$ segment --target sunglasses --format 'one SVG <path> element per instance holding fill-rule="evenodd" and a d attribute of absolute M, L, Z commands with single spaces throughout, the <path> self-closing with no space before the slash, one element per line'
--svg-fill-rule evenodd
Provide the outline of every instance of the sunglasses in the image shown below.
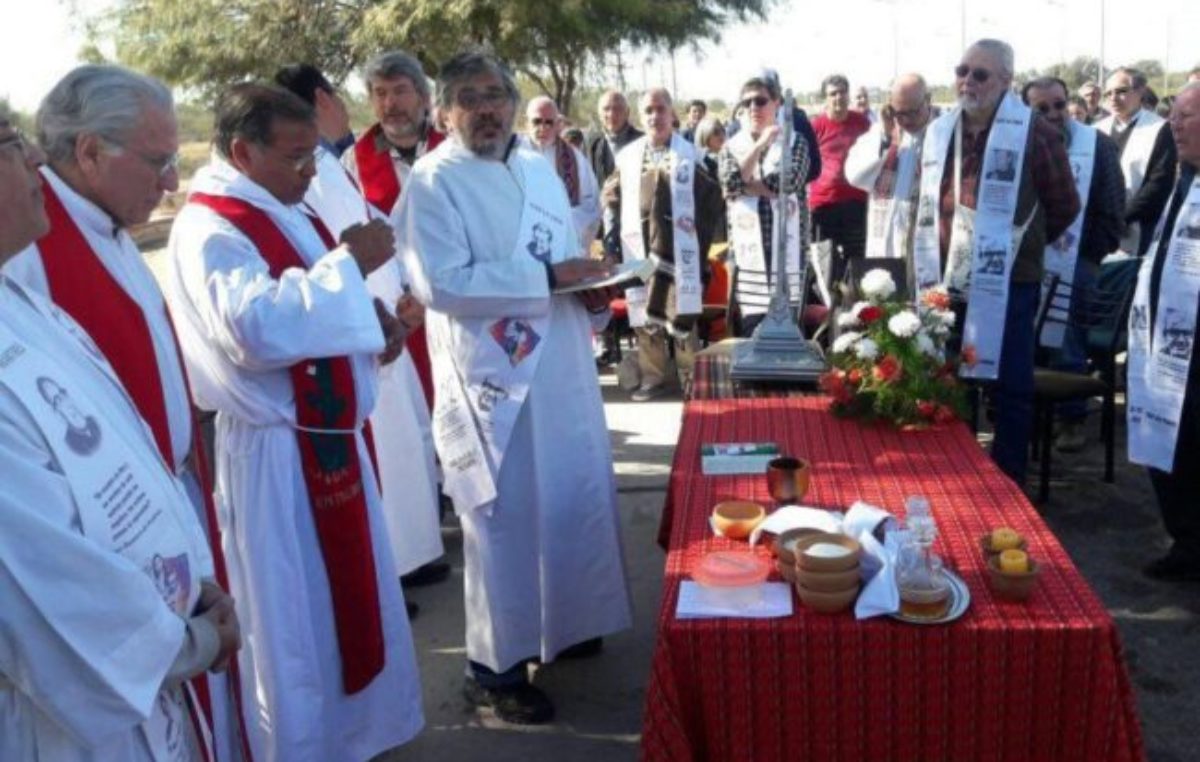
<path fill-rule="evenodd" d="M 960 79 L 964 79 L 969 75 L 971 79 L 980 84 L 987 82 L 992 73 L 982 68 L 972 68 L 965 64 L 960 64 L 954 70 L 956 77 Z"/>
<path fill-rule="evenodd" d="M 1067 104 L 1066 100 L 1056 100 L 1050 103 L 1041 103 L 1036 107 L 1039 113 L 1043 114 L 1047 114 L 1051 111 L 1061 111 L 1065 109 Z"/>
<path fill-rule="evenodd" d="M 743 99 L 739 105 L 743 108 L 750 108 L 751 106 L 759 108 L 765 107 L 770 101 L 767 97 L 761 96 L 762 95 Z"/>
<path fill-rule="evenodd" d="M 1126 86 L 1122 87 L 1117 87 L 1103 92 L 1103 97 L 1110 99 L 1116 97 L 1122 97 L 1128 94 L 1132 89 L 1131 87 Z"/>
<path fill-rule="evenodd" d="M 529 120 L 531 124 L 536 127 L 546 127 L 553 126 L 556 120 L 552 119 L 534 118 Z"/>

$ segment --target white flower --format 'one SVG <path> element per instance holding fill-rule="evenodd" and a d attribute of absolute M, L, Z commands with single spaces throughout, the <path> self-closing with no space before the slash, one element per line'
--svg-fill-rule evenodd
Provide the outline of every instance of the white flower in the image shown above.
<path fill-rule="evenodd" d="M 867 272 L 861 280 L 861 288 L 863 293 L 868 299 L 877 300 L 886 300 L 896 292 L 896 285 L 889 272 L 883 269 L 874 269 Z"/>
<path fill-rule="evenodd" d="M 865 307 L 871 306 L 871 302 L 867 301 L 857 301 L 851 308 L 849 312 L 857 319 L 861 321 L 861 312 Z"/>
<path fill-rule="evenodd" d="M 913 312 L 909 310 L 904 310 L 891 317 L 888 321 L 888 329 L 895 335 L 901 338 L 907 338 L 915 335 L 921 327 L 921 322 L 919 317 Z"/>
<path fill-rule="evenodd" d="M 837 318 L 837 324 L 839 328 L 853 328 L 858 326 L 860 322 L 855 311 L 854 311 L 840 313 Z"/>
<path fill-rule="evenodd" d="M 933 313 L 935 317 L 944 325 L 948 328 L 953 327 L 956 322 L 956 314 L 951 310 L 935 310 Z"/>
<path fill-rule="evenodd" d="M 939 355 L 939 351 L 931 337 L 926 332 L 919 332 L 916 337 L 916 345 L 918 350 L 924 355 L 935 358 Z"/>
<path fill-rule="evenodd" d="M 847 332 L 838 336 L 833 343 L 832 348 L 833 353 L 838 354 L 843 353 L 850 349 L 863 335 L 858 332 Z"/>
<path fill-rule="evenodd" d="M 862 360 L 871 361 L 875 359 L 878 355 L 878 346 L 875 341 L 869 338 L 863 338 L 855 345 L 854 350 L 857 357 Z"/>

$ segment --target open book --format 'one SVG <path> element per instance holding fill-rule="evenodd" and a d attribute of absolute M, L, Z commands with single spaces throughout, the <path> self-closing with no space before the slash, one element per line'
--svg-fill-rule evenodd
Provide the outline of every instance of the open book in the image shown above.
<path fill-rule="evenodd" d="M 622 287 L 634 287 L 647 283 L 656 269 L 656 264 L 650 258 L 640 260 L 634 260 L 618 265 L 612 274 L 604 278 L 587 280 L 570 286 L 554 288 L 554 294 L 565 294 L 594 289 L 617 286 Z"/>

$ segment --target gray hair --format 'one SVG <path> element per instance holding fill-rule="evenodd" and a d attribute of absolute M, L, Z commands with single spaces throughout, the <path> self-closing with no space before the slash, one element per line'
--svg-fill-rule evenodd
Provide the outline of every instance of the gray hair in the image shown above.
<path fill-rule="evenodd" d="M 438 104 L 448 112 L 454 101 L 454 88 L 464 81 L 481 74 L 490 73 L 498 76 L 514 107 L 521 97 L 514 77 L 508 68 L 495 56 L 481 51 L 466 51 L 456 55 L 443 65 L 438 75 Z"/>
<path fill-rule="evenodd" d="M 660 87 L 654 87 L 643 92 L 639 100 L 639 107 L 641 102 L 647 102 L 654 96 L 661 96 L 665 101 L 668 108 L 673 108 L 673 99 L 670 92 L 666 88 Z"/>
<path fill-rule="evenodd" d="M 990 38 L 984 38 L 973 43 L 967 50 L 975 49 L 984 51 L 994 56 L 1000 63 L 1001 74 L 1010 79 L 1014 76 L 1015 58 L 1012 46 L 1001 40 Z"/>
<path fill-rule="evenodd" d="M 706 116 L 697 125 L 695 129 L 694 140 L 696 147 L 702 151 L 707 151 L 707 144 L 710 138 L 716 133 L 725 131 L 725 127 L 719 118 L 712 116 Z"/>
<path fill-rule="evenodd" d="M 120 145 L 148 109 L 157 108 L 172 114 L 174 105 L 171 91 L 159 80 L 113 65 L 86 65 L 76 68 L 59 81 L 41 103 L 35 121 L 37 139 L 51 162 L 73 162 L 76 144 L 80 135 L 86 133 L 94 134 L 107 142 Z"/>
<path fill-rule="evenodd" d="M 364 69 L 364 81 L 369 91 L 374 80 L 381 79 L 385 80 L 401 77 L 409 79 L 423 99 L 428 99 L 430 95 L 430 87 L 423 68 L 419 61 L 411 55 L 401 50 L 395 50 L 382 53 L 369 60 Z"/>
<path fill-rule="evenodd" d="M 1139 89 L 1146 87 L 1148 83 L 1146 75 L 1139 69 L 1128 66 L 1120 66 L 1113 70 L 1109 75 L 1109 77 L 1119 73 L 1123 73 L 1130 77 L 1133 87 Z"/>

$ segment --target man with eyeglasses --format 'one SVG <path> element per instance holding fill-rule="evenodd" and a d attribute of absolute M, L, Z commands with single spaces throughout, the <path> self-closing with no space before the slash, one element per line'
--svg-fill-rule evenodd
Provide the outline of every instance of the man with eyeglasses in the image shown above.
<path fill-rule="evenodd" d="M 924 79 L 918 73 L 903 74 L 893 82 L 887 104 L 882 108 L 880 121 L 856 141 L 846 159 L 845 169 L 848 182 L 870 194 L 868 209 L 866 254 L 867 258 L 898 258 L 907 261 L 911 271 L 911 244 L 919 190 L 919 160 L 926 127 L 933 116 L 929 92 Z M 906 293 L 914 293 L 910 282 Z"/>
<path fill-rule="evenodd" d="M 941 285 L 950 291 L 960 315 L 962 376 L 988 383 L 995 413 L 992 458 L 1019 486 L 1024 483 L 1032 428 L 1034 329 L 1046 244 L 1061 237 L 1081 208 L 1061 133 L 1025 105 L 1009 90 L 1014 72 L 1013 48 L 1000 40 L 983 39 L 968 47 L 955 71 L 958 106 L 929 124 L 922 147 L 920 196 L 914 242 L 914 267 L 918 291 Z M 992 171 L 1002 158 L 1016 168 L 1012 177 Z M 1002 253 L 1000 273 L 993 272 L 997 252 Z"/>
<path fill-rule="evenodd" d="M 523 141 L 524 145 L 547 160 L 555 169 L 566 189 L 571 206 L 573 224 L 578 236 L 578 253 L 586 256 L 600 226 L 601 216 L 598 184 L 593 170 L 581 152 L 568 144 L 561 136 L 562 118 L 554 101 L 547 96 L 536 96 L 526 105 L 526 118 L 529 130 Z"/>
<path fill-rule="evenodd" d="M 414 161 L 434 150 L 446 137 L 433 126 L 430 116 L 431 95 L 428 81 L 419 60 L 403 50 L 392 50 L 380 54 L 368 61 L 364 69 L 364 79 L 370 104 L 377 121 L 360 136 L 352 149 L 342 154 L 342 162 L 357 182 L 367 200 L 386 216 L 392 213 Z M 408 334 L 407 349 L 419 375 L 429 410 L 432 410 L 434 394 L 425 328 L 419 324 Z M 443 567 L 439 564 L 434 575 L 439 579 L 445 576 Z"/>
<path fill-rule="evenodd" d="M 403 586 L 418 587 L 447 580 L 451 571 L 449 563 L 441 559 L 444 553 L 440 527 L 440 503 L 437 462 L 433 446 L 429 409 L 411 351 L 405 351 L 393 362 L 379 367 L 379 390 L 371 421 L 382 493 L 383 511 L 396 565 Z M 305 201 L 336 237 L 351 227 L 387 217 L 372 205 L 327 144 L 318 87 L 314 93 L 305 86 L 307 79 L 277 75 L 276 81 L 314 107 L 322 140 L 316 151 L 316 172 L 305 195 Z M 409 279 L 399 260 L 394 258 L 367 276 L 368 290 L 386 305 L 397 305 L 396 316 L 411 333 L 423 329 L 424 309 L 407 291 Z M 410 620 L 419 614 L 418 604 L 406 598 L 405 604 Z"/>
<path fill-rule="evenodd" d="M 553 703 L 529 678 L 530 663 L 599 654 L 603 637 L 629 627 L 631 620 L 608 432 L 591 354 L 591 334 L 608 323 L 612 290 L 585 286 L 611 272 L 608 263 L 579 257 L 568 197 L 551 164 L 519 146 L 513 127 L 519 95 L 513 75 L 500 61 L 484 53 L 466 52 L 447 60 L 439 72 L 438 100 L 452 132 L 446 143 L 416 164 L 399 208 L 393 213 L 400 253 L 414 278 L 414 293 L 426 306 L 437 394 L 433 429 L 449 493 L 463 528 L 467 676 L 463 693 L 474 706 L 491 708 L 500 720 L 524 724 L 546 723 L 555 716 Z"/>
<path fill-rule="evenodd" d="M 1170 194 L 1175 175 L 1176 147 L 1164 119 L 1142 105 L 1147 85 L 1146 77 L 1140 70 L 1121 66 L 1111 74 L 1106 82 L 1104 97 L 1111 107 L 1112 114 L 1096 123 L 1096 128 L 1113 139 L 1118 148 L 1126 189 L 1126 201 L 1122 218 L 1126 225 L 1119 250 L 1129 256 L 1142 256 L 1150 244 L 1154 225 L 1159 218 Z"/>
<path fill-rule="evenodd" d="M 0 760 L 212 760 L 212 745 L 198 696 L 187 681 L 225 668 L 239 647 L 240 633 L 232 599 L 213 582 L 213 561 L 187 489 L 163 457 L 139 407 L 83 327 L 42 295 L 11 280 L 0 268 L 0 454 L 5 486 L 0 492 L 0 631 Z M 50 232 L 42 150 L 26 142 L 0 106 L 0 266 Z"/>
<path fill-rule="evenodd" d="M 808 204 L 812 212 L 813 240 L 831 240 L 835 248 L 830 275 L 831 282 L 841 282 L 851 262 L 862 260 L 865 249 L 867 194 L 849 183 L 844 168 L 846 158 L 855 141 L 869 130 L 871 123 L 865 114 L 850 109 L 849 81 L 843 76 L 835 73 L 822 82 L 821 89 L 825 99 L 825 110 L 811 121 L 821 154 L 821 173 L 808 190 Z M 861 266 L 854 266 L 855 273 L 861 273 Z"/>
<path fill-rule="evenodd" d="M 1200 581 L 1200 515 L 1196 503 L 1200 490 L 1200 362 L 1196 358 L 1195 339 L 1200 303 L 1200 279 L 1194 264 L 1200 251 L 1195 232 L 1200 223 L 1200 81 L 1186 84 L 1175 97 L 1169 122 L 1178 151 L 1179 171 L 1173 194 L 1157 227 L 1154 245 L 1142 261 L 1129 321 L 1127 417 L 1130 460 L 1147 468 L 1167 533 L 1173 541 L 1168 553 L 1147 565 L 1142 572 L 1151 578 L 1166 581 Z"/>
<path fill-rule="evenodd" d="M 410 630 L 383 517 L 367 419 L 376 405 L 378 365 L 391 363 L 403 350 L 406 331 L 389 306 L 372 297 L 365 278 L 395 256 L 394 236 L 388 222 L 378 219 L 343 230 L 340 244 L 302 203 L 314 173 L 319 134 L 311 105 L 276 86 L 247 83 L 228 88 L 217 100 L 213 159 L 193 176 L 188 201 L 176 218 L 168 246 L 168 299 L 200 407 L 216 411 L 216 476 L 233 592 L 247 637 L 244 712 L 254 759 L 365 760 L 411 739 L 422 726 L 421 696 Z"/>
<path fill-rule="evenodd" d="M 1060 78 L 1044 77 L 1029 81 L 1022 89 L 1022 100 L 1063 135 L 1078 195 L 1083 208 L 1058 240 L 1048 242 L 1045 252 L 1046 283 L 1055 275 L 1070 288 L 1058 291 L 1068 299 L 1057 302 L 1086 315 L 1086 304 L 1082 301 L 1094 287 L 1102 259 L 1117 249 L 1122 231 L 1121 216 L 1124 206 L 1124 180 L 1115 143 L 1107 135 L 1068 116 L 1067 86 Z M 1052 368 L 1081 374 L 1087 368 L 1086 331 L 1075 323 L 1066 327 L 1049 325 L 1039 340 L 1042 345 L 1057 349 Z M 1055 441 L 1056 449 L 1065 452 L 1079 452 L 1087 443 L 1084 427 L 1087 414 L 1087 400 L 1082 398 L 1059 404 L 1059 432 Z"/>
<path fill-rule="evenodd" d="M 703 289 L 711 274 L 707 256 L 719 214 L 721 199 L 719 185 L 702 170 L 702 157 L 695 148 L 672 128 L 673 106 L 667 90 L 654 87 L 639 98 L 639 110 L 646 135 L 625 147 L 617 156 L 617 170 L 604 185 L 603 200 L 608 221 L 604 244 L 611 257 L 627 262 L 654 258 L 659 267 L 645 287 L 626 291 L 630 322 L 637 335 L 640 384 L 631 397 L 636 402 L 647 402 L 666 393 L 670 366 L 670 345 L 674 344 L 676 368 L 681 385 L 686 386 L 699 343 L 697 322 L 703 308 Z"/>
<path fill-rule="evenodd" d="M 38 138 L 47 155 L 47 164 L 40 169 L 43 196 L 51 230 L 6 266 L 6 273 L 32 291 L 48 297 L 85 328 L 107 358 L 152 431 L 161 456 L 189 487 L 197 514 L 212 539 L 218 581 L 227 588 L 209 474 L 177 338 L 167 314 L 163 294 L 128 230 L 147 221 L 166 193 L 177 191 L 177 128 L 171 92 L 158 81 L 116 66 L 81 66 L 64 76 L 44 98 L 36 116 Z M 225 676 L 216 676 L 203 688 L 212 694 L 220 713 L 235 718 Z M 223 736 L 218 743 L 232 749 L 237 740 Z"/>

